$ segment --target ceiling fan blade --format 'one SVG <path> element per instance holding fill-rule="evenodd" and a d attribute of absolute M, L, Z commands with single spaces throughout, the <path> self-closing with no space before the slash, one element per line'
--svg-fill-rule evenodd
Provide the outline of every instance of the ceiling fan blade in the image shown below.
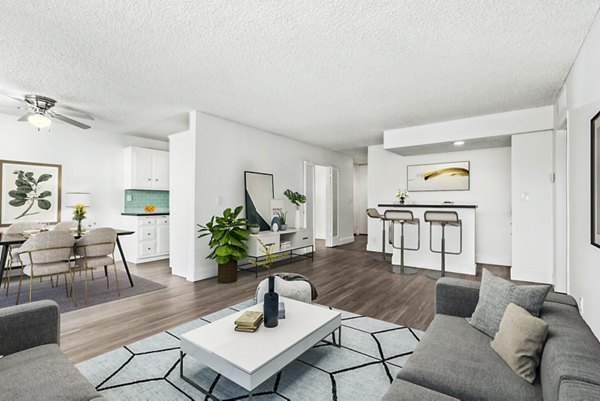
<path fill-rule="evenodd" d="M 35 113 L 27 113 L 17 120 L 18 121 L 27 121 L 30 116 L 34 114 Z"/>
<path fill-rule="evenodd" d="M 8 96 L 9 98 L 21 103 L 30 104 L 28 103 L 23 99 L 18 98 L 10 96 Z"/>
<path fill-rule="evenodd" d="M 83 112 L 78 111 L 69 107 L 61 106 L 56 107 L 62 112 L 66 114 L 68 114 L 73 117 L 90 120 L 95 121 L 94 117 L 90 115 Z"/>
<path fill-rule="evenodd" d="M 79 122 L 70 118 L 64 116 L 54 112 L 48 113 L 52 118 L 54 118 L 83 129 L 87 129 L 91 128 L 91 127 L 85 124 Z"/>

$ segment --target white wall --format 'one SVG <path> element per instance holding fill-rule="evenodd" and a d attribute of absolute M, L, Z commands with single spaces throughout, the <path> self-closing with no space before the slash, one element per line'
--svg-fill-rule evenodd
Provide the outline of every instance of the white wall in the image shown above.
<path fill-rule="evenodd" d="M 353 174 L 352 159 L 348 156 L 269 133 L 216 117 L 197 112 L 191 112 L 195 117 L 190 119 L 190 127 L 196 134 L 195 155 L 195 178 L 188 184 L 194 186 L 194 211 L 189 215 L 186 210 L 170 209 L 173 221 L 180 221 L 179 215 L 185 212 L 185 217 L 194 223 L 206 223 L 213 214 L 220 214 L 224 208 L 244 204 L 244 171 L 249 170 L 274 174 L 274 182 L 275 196 L 284 200 L 283 191 L 289 189 L 302 192 L 304 180 L 303 175 L 303 164 L 305 160 L 324 165 L 330 165 L 340 168 L 340 204 L 341 238 L 343 242 L 353 241 L 353 211 L 352 206 L 353 188 Z M 215 261 L 204 259 L 209 252 L 207 238 L 195 240 L 193 263 L 185 267 L 187 279 L 193 281 L 216 276 L 217 268 Z M 178 186 L 171 185 L 171 199 L 175 199 L 187 192 Z M 294 208 L 286 199 L 286 209 L 293 212 L 288 214 L 290 227 L 294 225 Z"/>
<path fill-rule="evenodd" d="M 578 302 L 584 301 L 582 315 L 597 336 L 600 337 L 600 292 L 597 287 L 600 282 L 600 249 L 590 245 L 590 120 L 600 109 L 600 51 L 600 16 L 597 16 L 591 29 L 566 80 L 566 88 L 568 124 L 567 140 L 568 144 L 568 220 L 569 224 L 568 237 L 568 292 L 575 297 Z"/>
<path fill-rule="evenodd" d="M 327 215 L 327 199 L 326 195 L 329 170 L 327 167 L 316 165 L 315 168 L 315 209 L 314 207 L 315 215 L 315 239 L 326 239 Z"/>
<path fill-rule="evenodd" d="M 380 203 L 393 203 L 397 188 L 406 188 L 406 165 L 458 161 L 470 161 L 471 174 L 470 191 L 429 192 L 414 192 L 410 194 L 409 202 L 424 203 L 439 203 L 446 200 L 451 200 L 458 204 L 478 204 L 476 219 L 476 262 L 503 265 L 511 265 L 511 170 L 510 147 L 403 157 L 389 151 L 384 150 L 382 145 L 369 146 L 368 155 L 368 207 L 376 207 Z M 368 250 L 381 251 L 381 222 L 369 218 L 369 227 Z M 388 252 L 392 252 L 388 244 Z"/>
<path fill-rule="evenodd" d="M 177 212 L 170 215 L 170 266 L 174 275 L 187 277 L 188 271 L 188 266 L 193 266 L 194 260 L 194 254 L 197 226 L 195 220 L 189 217 L 195 215 L 195 179 L 196 175 L 195 162 L 195 132 L 187 131 L 169 136 L 170 148 L 171 155 L 169 172 L 170 188 L 176 188 L 176 196 L 170 196 L 170 210 Z"/>
<path fill-rule="evenodd" d="M 425 125 L 390 130 L 384 131 L 384 149 L 390 149 L 411 146 L 448 142 L 478 138 L 517 134 L 552 129 L 553 125 L 554 111 L 552 106 L 540 107 L 486 115 Z"/>
<path fill-rule="evenodd" d="M 124 173 L 123 148 L 130 146 L 139 146 L 162 150 L 169 150 L 167 142 L 109 133 L 92 129 L 84 130 L 57 122 L 52 125 L 50 132 L 38 130 L 26 122 L 16 122 L 18 116 L 0 114 L 0 159 L 58 164 L 62 164 L 62 188 L 63 200 L 65 192 L 79 191 L 91 193 L 91 206 L 88 211 L 88 217 L 83 223 L 94 223 L 98 226 L 110 226 L 118 228 L 121 224 L 121 214 L 123 210 L 124 194 L 123 183 Z M 63 206 L 62 211 L 62 220 L 71 220 L 72 210 Z"/>
<path fill-rule="evenodd" d="M 535 282 L 553 283 L 554 237 L 553 204 L 554 190 L 551 178 L 551 174 L 553 170 L 553 138 L 551 130 L 542 132 L 516 135 L 512 136 L 511 158 L 512 162 L 512 258 L 511 279 Z"/>
<path fill-rule="evenodd" d="M 354 234 L 368 234 L 368 218 L 365 212 L 367 208 L 368 200 L 367 188 L 368 186 L 368 165 L 355 165 L 354 168 Z"/>

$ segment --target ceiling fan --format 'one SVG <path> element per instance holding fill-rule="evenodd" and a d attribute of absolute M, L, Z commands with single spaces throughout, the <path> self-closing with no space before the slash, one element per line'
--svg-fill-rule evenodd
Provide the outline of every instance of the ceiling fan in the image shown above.
<path fill-rule="evenodd" d="M 52 118 L 75 126 L 82 129 L 88 129 L 91 127 L 64 115 L 52 110 L 57 102 L 53 99 L 47 97 L 36 95 L 25 95 L 24 99 L 11 97 L 11 99 L 22 103 L 22 107 L 17 107 L 28 112 L 17 121 L 27 121 L 31 124 L 39 129 L 49 127 L 52 123 Z M 94 120 L 93 116 L 74 110 L 70 109 L 66 111 L 75 117 L 90 120 Z"/>

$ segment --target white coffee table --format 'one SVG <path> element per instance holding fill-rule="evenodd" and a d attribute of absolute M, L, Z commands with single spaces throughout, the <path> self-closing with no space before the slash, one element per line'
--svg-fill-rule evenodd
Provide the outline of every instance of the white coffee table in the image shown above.
<path fill-rule="evenodd" d="M 277 373 L 303 353 L 337 330 L 339 334 L 336 346 L 341 346 L 341 313 L 322 306 L 313 305 L 286 298 L 279 297 L 285 303 L 286 319 L 279 319 L 279 325 L 274 328 L 267 328 L 262 325 L 255 333 L 246 333 L 234 331 L 234 322 L 245 310 L 255 310 L 262 311 L 263 307 L 261 303 L 181 335 L 181 352 L 180 375 L 183 379 L 205 394 L 216 400 L 208 391 L 184 375 L 183 361 L 185 356 L 190 356 L 249 391 L 249 397 L 258 386 Z"/>

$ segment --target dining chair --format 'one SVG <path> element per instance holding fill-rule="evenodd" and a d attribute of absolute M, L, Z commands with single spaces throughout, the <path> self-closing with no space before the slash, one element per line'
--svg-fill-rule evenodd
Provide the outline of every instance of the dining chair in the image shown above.
<path fill-rule="evenodd" d="M 73 289 L 73 275 L 71 267 L 71 258 L 73 254 L 74 238 L 69 232 L 56 232 L 50 231 L 36 234 L 32 236 L 26 241 L 22 245 L 18 250 L 19 257 L 23 265 L 21 272 L 19 283 L 19 287 L 16 304 L 19 303 L 21 289 L 24 274 L 30 277 L 29 296 L 29 301 L 32 301 L 33 282 L 34 278 L 39 277 L 59 275 L 64 275 L 66 295 L 69 297 L 69 293 L 67 281 L 67 273 L 70 274 L 71 282 L 71 286 Z M 73 301 L 76 306 L 75 296 L 73 292 Z"/>
<path fill-rule="evenodd" d="M 52 231 L 72 231 L 73 229 L 77 229 L 78 225 L 76 221 L 65 221 L 57 223 L 54 227 Z"/>
<path fill-rule="evenodd" d="M 22 265 L 18 255 L 18 249 L 22 244 L 13 244 L 8 246 L 8 255 L 9 255 L 5 271 L 4 284 L 6 291 L 6 296 L 8 296 L 11 274 L 13 266 L 21 269 Z M 4 232 L 6 234 L 10 234 L 23 235 L 26 230 L 42 230 L 42 224 L 38 222 L 15 222 L 6 228 Z"/>
<path fill-rule="evenodd" d="M 107 272 L 107 267 L 111 264 L 114 268 L 116 285 L 118 296 L 120 296 L 120 290 L 114 253 L 116 244 L 117 234 L 115 230 L 111 228 L 97 228 L 88 232 L 75 242 L 75 255 L 80 257 L 75 260 L 74 271 L 84 271 L 85 277 L 85 302 L 87 305 L 88 283 L 88 271 L 93 272 L 96 268 L 104 267 L 106 276 L 107 290 L 109 287 L 109 278 Z"/>

